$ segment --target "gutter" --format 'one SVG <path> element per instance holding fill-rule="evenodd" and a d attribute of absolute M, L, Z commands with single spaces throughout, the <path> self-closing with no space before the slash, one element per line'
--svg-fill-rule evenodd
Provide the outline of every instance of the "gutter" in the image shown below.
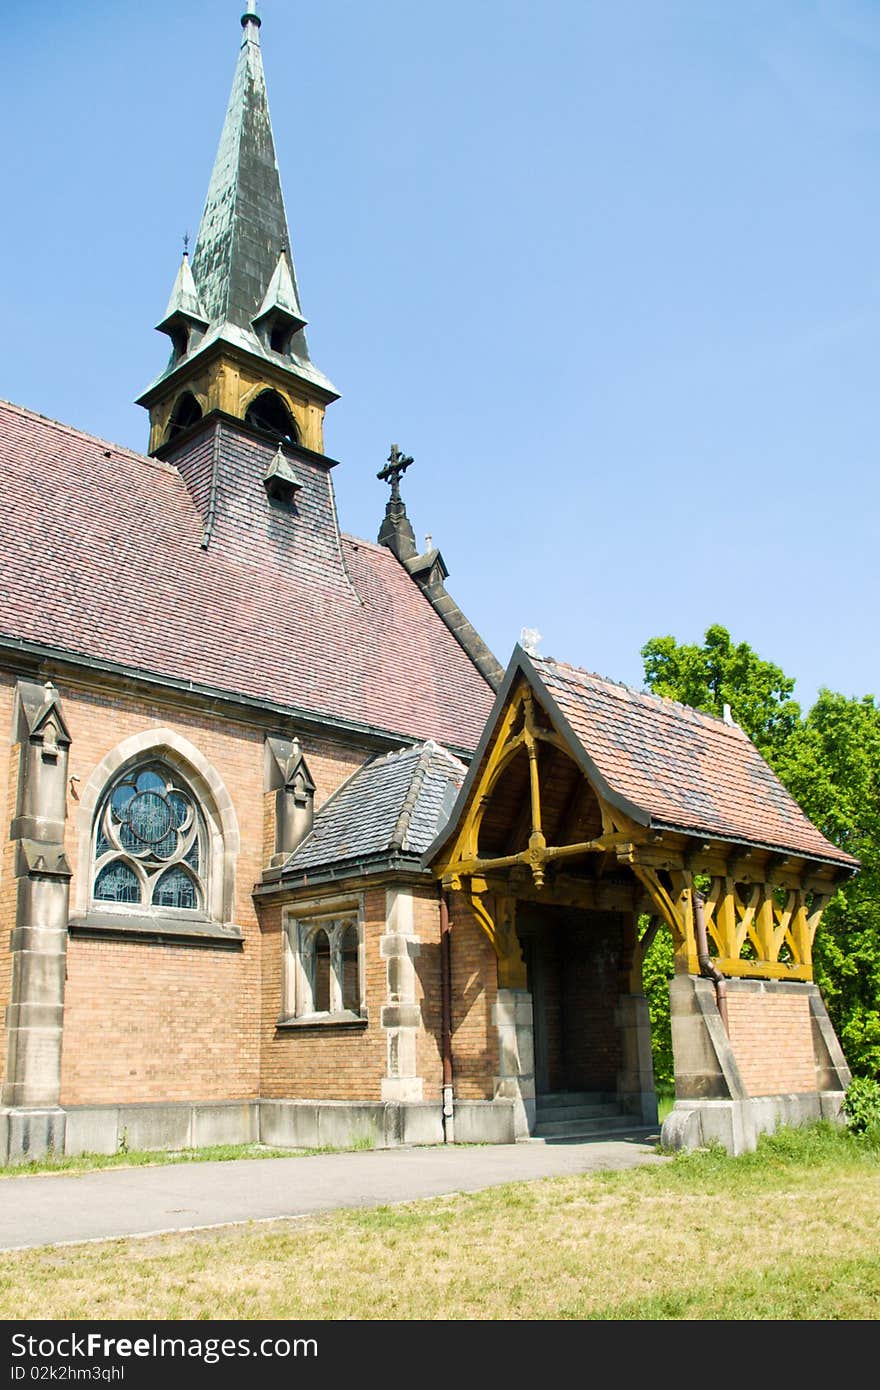
<path fill-rule="evenodd" d="M 361 879 L 390 873 L 403 874 L 418 880 L 427 880 L 432 878 L 431 872 L 423 867 L 418 857 L 391 852 L 365 858 L 348 860 L 317 867 L 313 870 L 306 869 L 290 872 L 279 866 L 273 870 L 267 870 L 262 879 L 254 888 L 253 896 L 257 899 L 305 888 L 357 878 Z"/>

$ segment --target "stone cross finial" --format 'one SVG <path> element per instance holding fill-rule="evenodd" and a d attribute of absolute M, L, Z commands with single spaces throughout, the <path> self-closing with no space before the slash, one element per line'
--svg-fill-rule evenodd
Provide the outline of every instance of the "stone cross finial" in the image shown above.
<path fill-rule="evenodd" d="M 400 477 L 414 461 L 413 457 L 403 455 L 396 444 L 392 443 L 387 465 L 375 475 L 381 480 L 390 482 L 391 488 L 391 502 L 400 502 Z"/>

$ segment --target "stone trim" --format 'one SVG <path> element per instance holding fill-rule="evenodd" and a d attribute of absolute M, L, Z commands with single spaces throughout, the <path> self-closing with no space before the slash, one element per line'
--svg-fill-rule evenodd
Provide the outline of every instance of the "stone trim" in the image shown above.
<path fill-rule="evenodd" d="M 141 915 L 119 915 L 118 919 L 111 914 L 103 915 L 91 913 L 81 918 L 71 918 L 68 925 L 70 935 L 120 941 L 138 940 L 163 944 L 199 945 L 239 950 L 244 945 L 244 935 L 240 930 L 221 927 L 207 919 L 190 921 L 182 918 Z"/>
<path fill-rule="evenodd" d="M 639 1116 L 644 1125 L 657 1125 L 658 1116 L 651 1044 L 651 1029 L 648 1000 L 643 994 L 622 994 L 618 996 L 615 1019 L 621 1041 L 622 1063 L 617 1079 L 618 1100 L 623 1111 Z"/>
<path fill-rule="evenodd" d="M 254 1097 L 215 1102 L 185 1102 L 57 1107 L 53 1109 L 0 1109 L 0 1163 L 24 1163 L 48 1154 L 116 1153 L 123 1147 L 160 1152 L 220 1144 L 262 1143 L 288 1149 L 350 1147 L 368 1141 L 376 1148 L 443 1144 L 444 1136 L 441 1102 L 274 1100 Z M 455 1102 L 455 1120 L 461 1143 L 514 1143 L 514 1104 L 508 1100 Z"/>
<path fill-rule="evenodd" d="M 12 1118 L 8 1142 L 27 1153 L 32 1135 L 35 1143 L 57 1144 L 65 983 L 70 871 L 64 852 L 64 832 L 67 813 L 67 774 L 70 740 L 58 692 L 50 681 L 42 685 L 21 679 L 16 682 L 12 735 L 13 749 L 17 745 L 19 767 L 15 811 L 10 834 L 14 846 L 15 916 L 9 944 L 10 968 L 5 1067 L 1 1104 L 29 1113 L 20 1124 Z"/>
<path fill-rule="evenodd" d="M 276 1028 L 307 1025 L 312 1027 L 349 1026 L 343 1019 L 348 1013 L 352 1019 L 367 1020 L 364 903 L 362 893 L 343 897 L 315 899 L 282 908 L 281 948 L 283 953 L 282 966 L 282 995 Z M 359 1015 L 340 1008 L 317 1015 L 311 1007 L 313 1003 L 312 987 L 304 957 L 318 930 L 328 930 L 331 937 L 331 1004 L 334 990 L 341 991 L 341 982 L 336 974 L 335 955 L 336 939 L 342 936 L 349 925 L 355 925 L 358 938 L 358 981 Z"/>
<path fill-rule="evenodd" d="M 301 1018 L 282 1018 L 277 1021 L 275 1027 L 279 1032 L 290 1031 L 331 1030 L 359 1032 L 365 1030 L 369 1021 L 366 1016 L 359 1016 L 348 1010 L 339 1013 L 316 1016 L 305 1016 Z"/>
<path fill-rule="evenodd" d="M 385 930 L 379 942 L 380 957 L 386 961 L 386 995 L 381 1011 L 381 1025 L 386 1035 L 386 1072 L 381 1081 L 382 1100 L 404 1102 L 421 1102 L 425 1084 L 418 1067 L 418 1038 L 423 1026 L 422 1013 L 418 998 L 415 962 L 421 951 L 421 943 L 415 929 L 414 897 L 411 888 L 396 885 L 387 888 L 385 900 Z"/>
<path fill-rule="evenodd" d="M 130 765 L 148 757 L 166 761 L 190 783 L 204 813 L 210 844 L 210 870 L 208 886 L 211 920 L 233 928 L 235 913 L 235 870 L 241 842 L 237 819 L 231 798 L 219 773 L 196 747 L 172 728 L 160 727 L 127 738 L 110 751 L 93 770 L 81 789 L 76 824 L 79 850 L 74 915 L 81 920 L 93 916 L 91 867 L 93 826 L 99 803 L 109 783 Z"/>
<path fill-rule="evenodd" d="M 499 988 L 493 1010 L 493 1021 L 497 1029 L 499 1052 L 499 1074 L 495 1079 L 494 1094 L 495 1100 L 507 1100 L 513 1102 L 514 1131 L 517 1138 L 528 1136 L 534 1127 L 536 1116 L 533 1003 L 530 990 L 525 989 Z"/>

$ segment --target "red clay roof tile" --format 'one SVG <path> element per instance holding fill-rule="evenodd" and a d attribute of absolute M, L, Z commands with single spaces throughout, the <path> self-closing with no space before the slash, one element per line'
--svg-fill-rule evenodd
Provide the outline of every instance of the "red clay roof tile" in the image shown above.
<path fill-rule="evenodd" d="M 327 470 L 313 468 L 303 490 L 302 513 L 294 532 L 269 507 L 257 475 L 238 491 L 230 485 L 212 542 L 202 547 L 204 520 L 176 467 L 106 442 L 8 403 L 0 402 L 0 635 L 281 706 L 467 750 L 475 746 L 493 701 L 492 690 L 395 556 L 384 547 L 338 535 Z M 242 446 L 240 467 L 248 465 L 247 450 Z"/>
<path fill-rule="evenodd" d="M 743 731 L 735 726 L 676 702 L 624 686 L 551 658 L 532 656 L 527 658 L 585 753 L 613 793 L 650 816 L 651 825 L 766 847 L 808 857 L 856 866 L 858 861 L 829 842 L 809 820 Z"/>

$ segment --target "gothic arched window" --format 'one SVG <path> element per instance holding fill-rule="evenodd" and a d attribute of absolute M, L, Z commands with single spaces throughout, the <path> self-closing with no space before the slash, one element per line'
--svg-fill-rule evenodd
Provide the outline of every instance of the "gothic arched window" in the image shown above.
<path fill-rule="evenodd" d="M 92 899 L 97 906 L 138 907 L 143 911 L 204 912 L 207 903 L 208 849 L 204 817 L 195 795 L 178 773 L 162 762 L 152 761 L 132 767 L 117 778 L 102 797 L 94 824 Z"/>
<path fill-rule="evenodd" d="M 299 434 L 296 424 L 290 411 L 281 396 L 274 390 L 264 390 L 251 402 L 245 413 L 245 422 L 285 443 L 298 444 Z"/>
<path fill-rule="evenodd" d="M 171 440 L 201 419 L 203 414 L 202 409 L 197 399 L 192 393 L 187 391 L 182 394 L 175 404 L 166 433 L 166 440 Z"/>
<path fill-rule="evenodd" d="M 365 1017 L 363 1000 L 364 982 L 364 936 L 359 905 L 353 903 L 350 908 L 297 918 L 292 911 L 285 914 L 285 975 L 282 1014 L 288 1021 L 301 1020 L 305 1022 L 354 1022 Z"/>

